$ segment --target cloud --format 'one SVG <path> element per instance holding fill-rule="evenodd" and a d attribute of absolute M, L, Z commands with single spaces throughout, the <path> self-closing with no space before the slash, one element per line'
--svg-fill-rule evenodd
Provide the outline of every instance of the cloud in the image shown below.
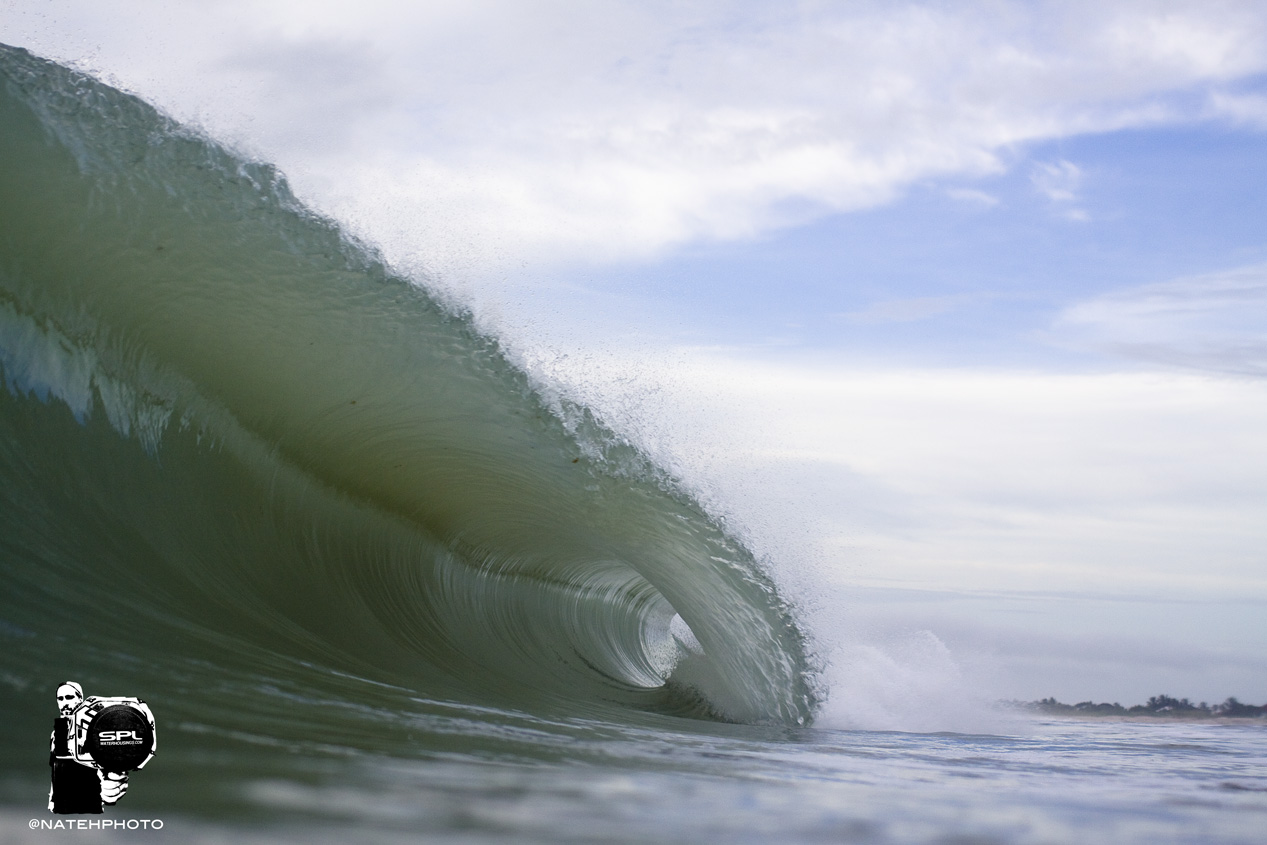
<path fill-rule="evenodd" d="M 395 260 L 444 267 L 496 267 L 523 262 L 597 262 L 649 257 L 694 241 L 749 238 L 819 216 L 881 205 L 919 181 L 972 178 L 1005 170 L 1023 144 L 1084 133 L 1207 119 L 1213 112 L 1191 102 L 1193 90 L 1215 102 L 1240 81 L 1267 69 L 1267 11 L 1260 4 L 1038 3 L 775 5 L 746 3 L 486 2 L 410 5 L 374 0 L 352 4 L 230 0 L 163 8 L 138 0 L 111 3 L 15 1 L 0 16 L 7 38 L 62 59 L 83 61 L 167 108 L 279 164 L 308 199 L 383 245 Z M 1046 193 L 1069 192 L 1067 163 L 1057 163 Z"/>
<path fill-rule="evenodd" d="M 1262 600 L 1194 600 L 1186 597 L 1158 600 L 1033 592 L 1012 594 L 872 589 L 863 588 L 844 598 L 853 631 L 841 631 L 835 639 L 846 641 L 861 639 L 881 645 L 902 642 L 914 620 L 936 633 L 954 659 L 959 677 L 993 697 L 1013 697 L 1028 701 L 1051 695 L 1070 703 L 1091 699 L 1133 705 L 1161 692 L 1217 703 L 1232 694 L 1255 702 L 1267 697 L 1267 685 L 1260 680 L 1267 666 L 1258 621 L 1265 610 Z"/>
<path fill-rule="evenodd" d="M 993 207 L 998 205 L 1000 201 L 998 197 L 980 190 L 963 188 L 946 189 L 946 194 L 953 199 L 963 202 L 984 207 Z"/>
<path fill-rule="evenodd" d="M 964 302 L 969 297 L 961 296 L 940 296 L 899 299 L 876 302 L 861 310 L 838 315 L 838 319 L 852 324 L 876 324 L 918 322 L 948 312 Z"/>
<path fill-rule="evenodd" d="M 1082 179 L 1082 172 L 1077 166 L 1070 162 L 1063 160 L 1053 163 L 1037 163 L 1031 171 L 1031 180 L 1036 190 L 1055 203 L 1063 203 L 1072 202 L 1077 199 L 1077 192 Z"/>
<path fill-rule="evenodd" d="M 808 572 L 809 593 L 827 581 L 962 590 L 1063 590 L 1115 595 L 1267 597 L 1261 562 L 1265 533 L 1262 479 L 1267 471 L 1267 389 L 1262 382 L 1185 373 L 1067 375 L 949 368 L 872 370 L 759 360 L 736 350 L 682 350 L 671 356 L 639 350 L 605 361 L 593 354 L 527 363 L 530 370 L 581 399 L 686 481 L 732 525 L 743 526 L 749 546 L 779 562 L 783 573 Z"/>
<path fill-rule="evenodd" d="M 978 305 L 1010 297 L 1002 293 L 990 291 L 973 292 L 938 296 L 901 298 L 876 301 L 859 310 L 832 315 L 832 320 L 857 325 L 874 325 L 921 322 L 969 306 Z"/>
<path fill-rule="evenodd" d="M 1039 162 L 1034 165 L 1030 173 L 1030 179 L 1036 191 L 1045 197 L 1055 206 L 1059 208 L 1060 215 L 1067 219 L 1080 222 L 1089 220 L 1089 214 L 1077 204 L 1080 199 L 1079 193 L 1084 177 L 1082 170 L 1071 162 L 1063 159 L 1055 162 Z"/>
<path fill-rule="evenodd" d="M 1257 265 L 1206 275 L 1179 279 L 1120 290 L 1070 306 L 1057 319 L 1054 329 L 1058 337 L 1127 357 L 1163 365 L 1232 374 L 1267 377 L 1267 265 Z"/>
<path fill-rule="evenodd" d="M 1261 131 L 1267 129 L 1267 97 L 1256 93 L 1226 92 L 1218 91 L 1211 94 L 1209 104 L 1209 111 L 1213 117 L 1230 120 L 1232 123 Z"/>

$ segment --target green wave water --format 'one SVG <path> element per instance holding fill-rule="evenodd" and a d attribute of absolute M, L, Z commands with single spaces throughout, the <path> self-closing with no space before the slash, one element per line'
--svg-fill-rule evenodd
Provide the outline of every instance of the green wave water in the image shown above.
<path fill-rule="evenodd" d="M 354 749 L 363 726 L 336 715 L 366 705 L 367 690 L 483 706 L 564 713 L 674 714 L 739 722 L 797 726 L 811 720 L 817 699 L 805 639 L 765 573 L 679 486 L 583 408 L 546 403 L 489 337 L 296 200 L 274 168 L 245 159 L 168 119 L 147 104 L 85 75 L 7 46 L 0 50 L 0 453 L 0 561 L 5 581 L 0 633 L 10 645 L 4 681 L 22 696 L 6 744 L 52 717 L 50 685 L 75 675 L 90 693 L 140 695 L 153 703 L 162 731 L 165 702 L 202 730 L 238 729 L 300 687 L 324 699 L 317 722 Z"/>

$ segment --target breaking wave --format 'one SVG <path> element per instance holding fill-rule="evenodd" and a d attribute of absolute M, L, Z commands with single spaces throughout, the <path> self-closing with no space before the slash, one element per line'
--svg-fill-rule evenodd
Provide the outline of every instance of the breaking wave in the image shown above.
<path fill-rule="evenodd" d="M 684 489 L 585 407 L 549 398 L 465 317 L 386 265 L 375 252 L 297 202 L 280 174 L 177 124 L 135 97 L 19 49 L 0 47 L 0 368 L 0 564 L 6 580 L 3 631 L 51 649 L 92 641 L 119 659 L 186 667 L 204 687 L 260 671 L 330 677 L 345 673 L 437 698 L 554 708 L 617 707 L 759 723 L 805 724 L 818 701 L 805 638 L 762 567 Z M 71 662 L 67 669 L 104 676 L 99 666 Z"/>

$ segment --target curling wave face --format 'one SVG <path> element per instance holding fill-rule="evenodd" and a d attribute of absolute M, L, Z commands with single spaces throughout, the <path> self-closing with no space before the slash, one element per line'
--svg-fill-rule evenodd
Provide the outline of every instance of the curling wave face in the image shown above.
<path fill-rule="evenodd" d="M 0 564 L 8 585 L 3 630 L 37 641 L 112 642 L 120 661 L 179 657 L 206 682 L 282 659 L 319 674 L 348 673 L 431 696 L 517 707 L 622 707 L 773 724 L 805 724 L 817 700 L 805 640 L 762 568 L 684 491 L 584 408 L 547 402 L 472 323 L 383 265 L 375 253 L 298 204 L 275 169 L 236 156 L 129 95 L 21 50 L 0 46 L 0 365 L 7 390 L 0 392 Z"/>

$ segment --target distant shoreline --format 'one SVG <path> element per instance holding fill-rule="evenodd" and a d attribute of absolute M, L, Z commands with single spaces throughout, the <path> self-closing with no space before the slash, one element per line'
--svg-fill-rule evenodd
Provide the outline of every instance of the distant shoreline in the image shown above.
<path fill-rule="evenodd" d="M 1200 714 L 1193 715 L 1153 714 L 1149 713 L 1123 714 L 1093 714 L 1077 712 L 1050 712 L 1026 708 L 1024 712 L 1062 721 L 1090 721 L 1124 723 L 1130 722 L 1207 724 L 1222 725 L 1238 725 L 1267 727 L 1267 717 L 1235 717 Z"/>
<path fill-rule="evenodd" d="M 1052 698 L 1029 702 L 1009 701 L 1003 703 L 1019 711 L 1062 719 L 1082 721 L 1092 720 L 1120 722 L 1133 721 L 1173 721 L 1213 724 L 1267 724 L 1267 705 L 1260 706 L 1244 704 L 1231 697 L 1221 704 L 1211 706 L 1204 702 L 1195 705 L 1187 699 L 1175 699 L 1163 694 L 1149 699 L 1148 704 L 1125 707 L 1117 703 L 1098 703 L 1086 701 L 1075 704 L 1067 704 Z"/>

